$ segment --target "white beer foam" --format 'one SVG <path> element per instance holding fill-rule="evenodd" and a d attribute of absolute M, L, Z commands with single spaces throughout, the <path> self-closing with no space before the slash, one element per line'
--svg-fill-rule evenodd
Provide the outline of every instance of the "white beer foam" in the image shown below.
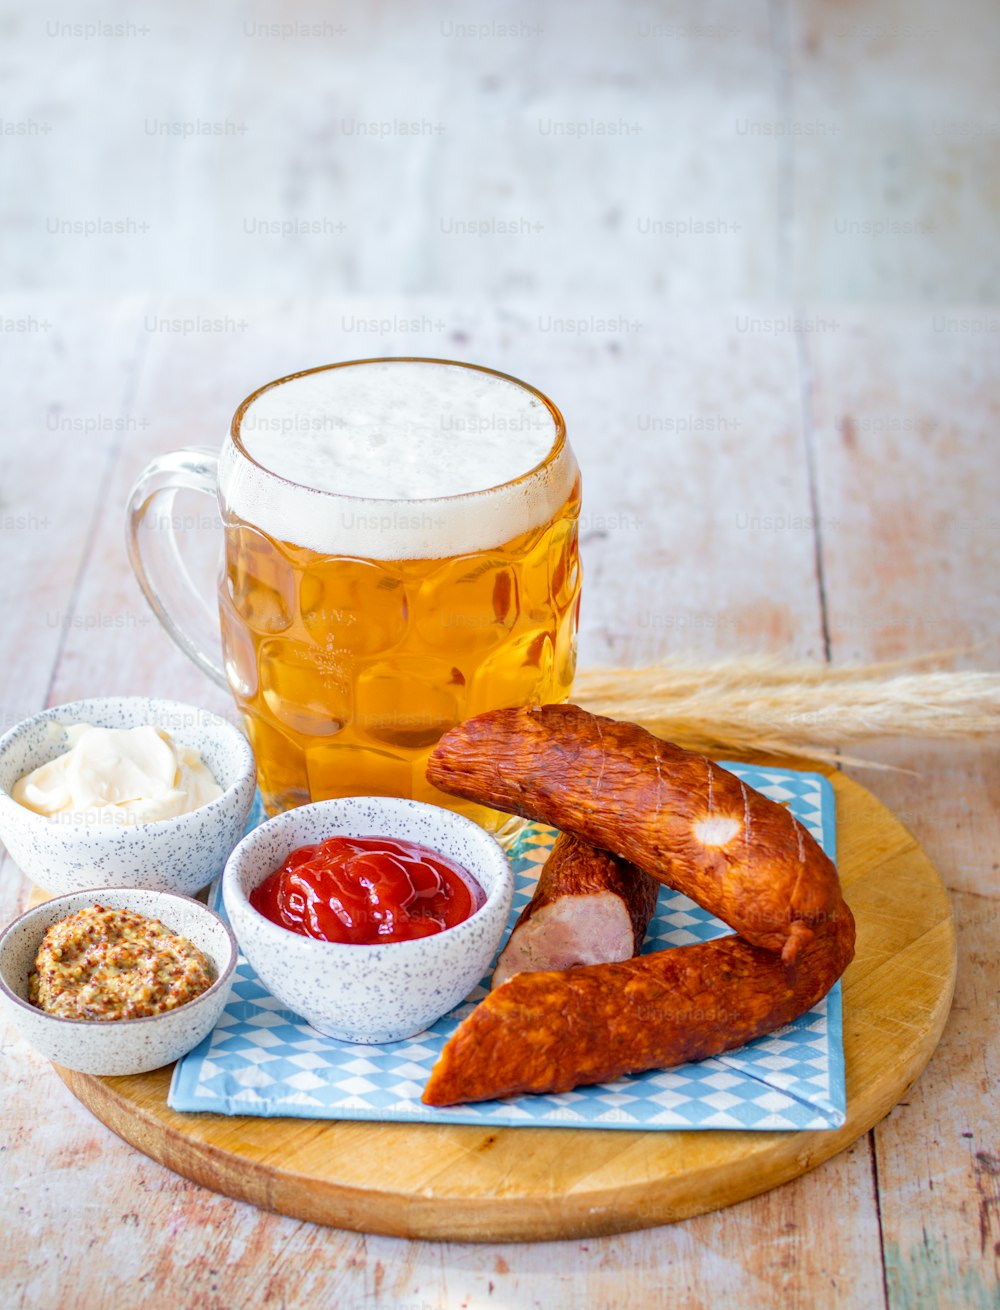
<path fill-rule="evenodd" d="M 219 477 L 221 498 L 230 511 L 274 537 L 321 552 L 385 560 L 444 557 L 495 547 L 546 521 L 568 497 L 577 468 L 568 445 L 548 467 L 536 469 L 554 446 L 558 428 L 549 410 L 532 392 L 502 377 L 455 365 L 402 360 L 370 362 L 308 374 L 265 390 L 244 411 L 239 435 L 249 460 L 229 440 L 223 448 Z"/>

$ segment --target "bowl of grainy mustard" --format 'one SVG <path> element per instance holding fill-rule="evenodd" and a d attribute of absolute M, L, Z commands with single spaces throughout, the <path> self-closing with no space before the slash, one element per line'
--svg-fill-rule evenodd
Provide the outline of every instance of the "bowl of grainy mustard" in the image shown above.
<path fill-rule="evenodd" d="M 99 888 L 62 895 L 26 911 L 0 934 L 0 1000 L 25 1040 L 49 1060 L 79 1072 L 101 1075 L 139 1074 L 174 1062 L 205 1039 L 218 1022 L 228 998 L 237 958 L 237 944 L 227 924 L 200 901 L 172 893 L 130 888 Z"/>

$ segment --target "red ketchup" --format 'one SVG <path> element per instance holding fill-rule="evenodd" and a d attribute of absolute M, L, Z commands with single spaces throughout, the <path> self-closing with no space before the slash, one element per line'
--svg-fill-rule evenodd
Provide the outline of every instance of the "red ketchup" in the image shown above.
<path fill-rule="evenodd" d="M 298 848 L 249 895 L 251 905 L 269 920 L 292 931 L 328 942 L 369 945 L 410 940 L 436 934 L 469 919 L 485 902 L 485 893 L 469 872 L 445 856 L 422 845 L 391 838 L 361 838 L 336 836 L 319 843 Z"/>

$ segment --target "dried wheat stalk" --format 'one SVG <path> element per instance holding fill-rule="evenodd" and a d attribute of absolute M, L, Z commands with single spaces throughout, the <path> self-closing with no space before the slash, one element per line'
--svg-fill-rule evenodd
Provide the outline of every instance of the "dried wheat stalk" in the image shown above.
<path fill-rule="evenodd" d="M 1000 672 L 914 671 L 914 665 L 940 661 L 955 652 L 945 652 L 906 661 L 841 667 L 781 663 L 772 659 L 758 658 L 703 664 L 666 663 L 641 669 L 599 668 L 579 671 L 573 697 L 592 711 L 643 722 L 658 734 L 694 749 L 765 752 L 877 767 L 875 762 L 843 753 L 843 746 L 881 737 L 911 737 L 975 740 L 1000 735 Z"/>

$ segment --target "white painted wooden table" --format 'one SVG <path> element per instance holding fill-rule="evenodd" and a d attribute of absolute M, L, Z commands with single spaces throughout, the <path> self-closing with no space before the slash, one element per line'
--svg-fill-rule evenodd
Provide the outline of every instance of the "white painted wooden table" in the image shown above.
<path fill-rule="evenodd" d="M 836 663 L 984 643 L 965 663 L 998 667 L 1000 291 L 996 260 L 998 105 L 995 8 L 972 0 L 946 15 L 928 3 L 679 5 L 409 6 L 390 0 L 372 7 L 159 4 L 42 14 L 25 4 L 5 9 L 0 157 L 0 552 L 0 724 L 89 692 L 163 692 L 227 710 L 224 698 L 177 654 L 146 612 L 125 560 L 120 517 L 130 480 L 152 453 L 183 444 L 218 444 L 235 403 L 258 383 L 300 366 L 371 354 L 426 353 L 485 362 L 535 381 L 564 408 L 586 479 L 582 664 L 766 651 Z M 960 937 L 959 993 L 941 1048 L 904 1103 L 854 1149 L 787 1187 L 716 1215 L 621 1238 L 514 1247 L 438 1245 L 340 1233 L 267 1214 L 196 1188 L 126 1147 L 76 1103 L 52 1071 L 9 1030 L 0 1030 L 0 1303 L 29 1308 L 138 1306 L 561 1307 L 639 1305 L 996 1306 L 1000 1236 L 998 752 L 904 742 L 874 747 L 880 759 L 917 770 L 862 778 L 915 831 L 951 888 Z M 21 910 L 29 888 L 8 859 L 0 867 L 0 923 Z M 88 22 L 133 24 L 117 36 L 72 29 Z M 278 23 L 319 24 L 317 33 L 267 31 Z M 107 235 L 85 235 L 95 219 L 123 225 Z M 182 134 L 197 122 L 222 124 L 217 135 Z"/>

